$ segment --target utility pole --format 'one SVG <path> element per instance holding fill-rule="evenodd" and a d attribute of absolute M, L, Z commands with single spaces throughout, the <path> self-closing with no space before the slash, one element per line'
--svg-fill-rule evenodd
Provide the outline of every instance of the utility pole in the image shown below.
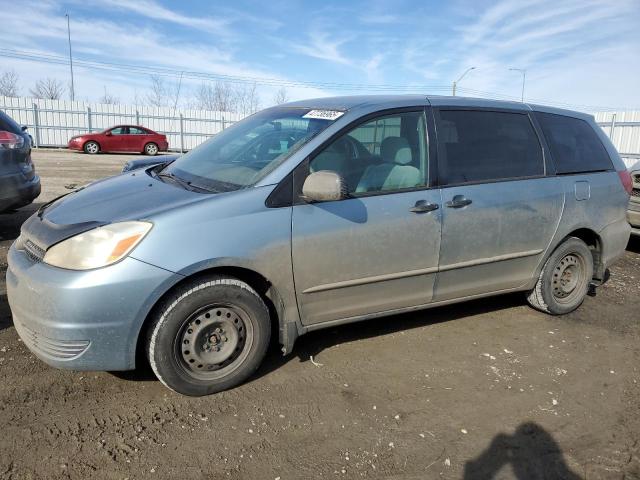
<path fill-rule="evenodd" d="M 468 69 L 464 71 L 464 72 L 457 80 L 453 82 L 452 87 L 452 96 L 456 96 L 456 94 L 457 84 L 463 79 L 466 74 L 472 70 L 473 70 L 477 67 L 469 67 Z"/>
<path fill-rule="evenodd" d="M 71 95 L 71 99 L 73 102 L 75 98 L 74 83 L 73 65 L 72 56 L 71 38 L 70 31 L 70 18 L 68 14 L 65 14 L 67 21 L 68 38 L 69 54 L 70 69 L 71 81 L 71 89 L 70 91 Z"/>
<path fill-rule="evenodd" d="M 522 75 L 522 83 L 521 98 L 521 102 L 524 103 L 524 95 L 526 76 L 526 69 L 512 68 L 508 69 L 511 71 L 517 71 L 521 73 Z"/>

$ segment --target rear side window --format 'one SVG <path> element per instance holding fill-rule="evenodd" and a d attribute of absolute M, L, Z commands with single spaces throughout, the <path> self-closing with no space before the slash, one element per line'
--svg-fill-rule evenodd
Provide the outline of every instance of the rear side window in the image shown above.
<path fill-rule="evenodd" d="M 0 131 L 8 131 L 17 134 L 21 133 L 21 129 L 9 116 L 0 111 Z"/>
<path fill-rule="evenodd" d="M 557 173 L 562 174 L 580 173 L 607 170 L 613 169 L 613 164 L 604 146 L 591 126 L 585 120 L 560 115 L 536 112 L 536 116 L 541 125 L 542 129 L 550 148 L 556 167 Z"/>
<path fill-rule="evenodd" d="M 519 113 L 461 110 L 440 110 L 437 121 L 438 153 L 438 167 L 440 184 L 448 184 L 522 178 L 544 175 L 544 164 L 542 148 L 528 115 Z"/>

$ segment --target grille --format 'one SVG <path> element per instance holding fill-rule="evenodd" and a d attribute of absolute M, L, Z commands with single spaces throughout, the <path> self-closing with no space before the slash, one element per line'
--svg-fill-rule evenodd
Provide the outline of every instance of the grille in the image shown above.
<path fill-rule="evenodd" d="M 640 197 L 640 189 L 633 189 L 631 195 L 631 196 L 636 197 Z"/>
<path fill-rule="evenodd" d="M 82 354 L 88 347 L 90 342 L 87 340 L 77 340 L 75 341 L 51 339 L 32 330 L 20 323 L 14 316 L 14 325 L 18 333 L 27 347 L 35 353 L 47 357 L 60 360 L 70 360 Z"/>
<path fill-rule="evenodd" d="M 25 252 L 30 259 L 35 262 L 39 262 L 43 259 L 45 254 L 45 250 L 39 247 L 29 240 L 27 240 L 24 245 Z"/>

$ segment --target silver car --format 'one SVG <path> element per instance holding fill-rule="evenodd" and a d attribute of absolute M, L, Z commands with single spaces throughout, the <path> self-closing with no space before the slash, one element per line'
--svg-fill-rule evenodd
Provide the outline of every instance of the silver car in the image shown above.
<path fill-rule="evenodd" d="M 532 307 L 553 315 L 571 312 L 581 304 L 588 289 L 605 281 L 607 268 L 623 253 L 631 231 L 625 215 L 632 181 L 615 149 L 590 115 L 528 104 L 416 95 L 327 98 L 290 103 L 260 112 L 234 125 L 182 157 L 96 182 L 44 206 L 26 222 L 8 257 L 7 289 L 15 326 L 27 346 L 42 360 L 56 367 L 84 370 L 133 370 L 145 353 L 158 379 L 172 390 L 189 395 L 204 395 L 233 387 L 248 378 L 262 362 L 273 331 L 285 355 L 291 352 L 297 336 L 326 327 L 509 292 L 523 291 Z"/>
<path fill-rule="evenodd" d="M 632 191 L 628 209 L 628 220 L 632 227 L 631 234 L 636 236 L 640 236 L 640 161 L 629 168 L 633 184 L 633 189 Z"/>

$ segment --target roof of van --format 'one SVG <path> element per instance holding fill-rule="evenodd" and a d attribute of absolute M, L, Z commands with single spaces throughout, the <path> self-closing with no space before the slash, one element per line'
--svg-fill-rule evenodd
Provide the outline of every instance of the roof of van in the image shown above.
<path fill-rule="evenodd" d="M 450 106 L 496 108 L 527 111 L 531 110 L 548 113 L 552 113 L 581 118 L 592 118 L 591 115 L 581 112 L 540 105 L 517 102 L 468 97 L 427 95 L 412 94 L 410 95 L 366 95 L 326 97 L 290 102 L 280 106 L 301 107 L 320 109 L 347 110 L 377 106 L 381 108 L 392 108 L 396 106 L 402 106 L 413 103 L 420 104 L 427 99 L 432 106 Z"/>

